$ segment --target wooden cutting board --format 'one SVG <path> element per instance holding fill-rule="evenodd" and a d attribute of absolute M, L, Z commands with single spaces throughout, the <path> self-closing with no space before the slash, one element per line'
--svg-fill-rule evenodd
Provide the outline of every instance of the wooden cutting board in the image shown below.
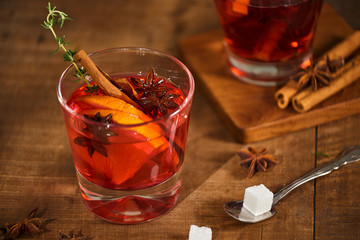
<path fill-rule="evenodd" d="M 354 83 L 306 113 L 296 113 L 290 105 L 285 111 L 278 108 L 274 95 L 279 87 L 261 87 L 248 84 L 234 78 L 229 71 L 222 43 L 222 33 L 221 28 L 183 39 L 179 43 L 183 59 L 194 75 L 196 84 L 207 97 L 225 124 L 237 140 L 246 143 L 262 140 L 282 135 L 291 132 L 347 117 L 360 112 L 360 80 Z M 314 42 L 314 57 L 319 56 L 349 35 L 354 31 L 338 13 L 329 4 L 324 4 L 320 17 Z"/>

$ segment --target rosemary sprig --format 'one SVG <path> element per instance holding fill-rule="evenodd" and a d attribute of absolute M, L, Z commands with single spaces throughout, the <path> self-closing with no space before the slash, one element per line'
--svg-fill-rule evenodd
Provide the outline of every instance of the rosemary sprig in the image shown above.
<path fill-rule="evenodd" d="M 87 85 L 86 89 L 85 91 L 90 93 L 92 92 L 96 92 L 98 87 L 97 85 L 91 85 L 86 78 L 87 74 L 86 69 L 78 67 L 74 58 L 76 52 L 66 48 L 65 46 L 71 43 L 65 41 L 65 35 L 61 36 L 57 36 L 53 27 L 57 24 L 59 24 L 59 27 L 62 28 L 64 24 L 65 20 L 72 20 L 67 14 L 61 11 L 56 10 L 56 6 L 52 8 L 49 1 L 47 8 L 49 12 L 46 19 L 43 24 L 41 24 L 42 27 L 51 31 L 58 45 L 57 49 L 55 50 L 54 54 L 56 54 L 60 48 L 65 52 L 63 56 L 64 61 L 70 61 L 75 68 L 75 74 L 74 76 L 78 78 L 74 81 L 79 81 L 83 80 Z"/>

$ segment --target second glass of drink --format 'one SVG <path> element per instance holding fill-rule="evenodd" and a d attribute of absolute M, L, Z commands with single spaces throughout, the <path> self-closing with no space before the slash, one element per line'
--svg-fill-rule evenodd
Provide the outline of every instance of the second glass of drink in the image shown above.
<path fill-rule="evenodd" d="M 290 75 L 294 74 L 301 67 L 307 66 L 312 56 L 312 45 L 316 27 L 323 0 L 289 0 L 285 1 L 279 0 L 215 0 L 215 3 L 218 15 L 224 34 L 224 42 L 228 60 L 232 74 L 238 78 L 246 82 L 258 85 L 269 86 L 281 85 L 288 80 Z"/>

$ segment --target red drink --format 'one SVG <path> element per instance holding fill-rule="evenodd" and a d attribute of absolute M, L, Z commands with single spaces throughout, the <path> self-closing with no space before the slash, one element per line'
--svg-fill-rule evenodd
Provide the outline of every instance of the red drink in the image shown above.
<path fill-rule="evenodd" d="M 108 221 L 127 224 L 143 222 L 159 217 L 174 207 L 177 200 L 181 183 L 181 169 L 183 161 L 189 121 L 189 112 L 191 104 L 191 98 L 187 97 L 185 92 L 167 79 L 155 76 L 153 89 L 140 87 L 137 83 L 145 82 L 145 76 L 130 74 L 111 74 L 113 79 L 126 79 L 136 95 L 129 95 L 139 106 L 135 107 L 117 98 L 106 95 L 99 89 L 94 93 L 88 93 L 85 85 L 79 87 L 68 97 L 63 111 L 73 157 L 83 198 L 88 208 L 98 216 Z"/>
<path fill-rule="evenodd" d="M 322 4 L 322 0 L 302 0 L 286 1 L 272 0 L 265 1 L 251 0 L 215 0 L 218 14 L 224 33 L 225 44 L 229 55 L 230 64 L 239 71 L 237 75 L 249 75 L 248 77 L 257 79 L 257 74 L 260 82 L 263 77 L 264 81 L 277 80 L 272 78 L 282 77 L 290 72 L 294 65 L 298 67 L 303 62 L 309 58 L 311 54 L 311 48 L 318 18 Z M 250 67 L 258 67 L 257 71 L 252 71 Z M 272 69 L 268 66 L 275 66 L 279 69 Z M 262 73 L 260 67 L 266 68 Z M 265 79 L 267 74 L 269 79 Z"/>

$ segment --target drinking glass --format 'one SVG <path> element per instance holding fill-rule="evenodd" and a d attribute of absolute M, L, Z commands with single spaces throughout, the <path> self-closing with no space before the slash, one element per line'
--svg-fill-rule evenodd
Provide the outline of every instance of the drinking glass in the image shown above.
<path fill-rule="evenodd" d="M 177 109 L 156 119 L 141 123 L 123 125 L 105 121 L 96 121 L 80 114 L 69 106 L 69 100 L 75 91 L 82 87 L 84 83 L 74 82 L 74 69 L 71 65 L 65 70 L 60 78 L 57 95 L 61 105 L 78 180 L 84 202 L 90 211 L 103 219 L 114 223 L 129 224 L 144 222 L 160 217 L 174 207 L 177 201 L 181 183 L 181 177 L 189 120 L 189 116 L 194 90 L 194 81 L 192 75 L 185 65 L 175 58 L 165 53 L 145 48 L 115 48 L 97 52 L 89 55 L 96 65 L 111 76 L 132 77 L 145 77 L 152 67 L 156 72 L 156 76 L 168 80 L 183 96 L 183 100 Z M 121 110 L 105 110 L 112 111 L 112 118 L 122 116 Z M 112 102 L 108 101 L 109 109 L 113 109 Z"/>
<path fill-rule="evenodd" d="M 295 73 L 302 67 L 307 67 L 312 56 L 312 44 L 319 15 L 323 1 L 321 0 L 214 0 L 218 16 L 223 29 L 225 50 L 232 74 L 239 79 L 252 84 L 267 86 L 273 86 L 282 84 L 289 80 L 289 76 Z"/>

